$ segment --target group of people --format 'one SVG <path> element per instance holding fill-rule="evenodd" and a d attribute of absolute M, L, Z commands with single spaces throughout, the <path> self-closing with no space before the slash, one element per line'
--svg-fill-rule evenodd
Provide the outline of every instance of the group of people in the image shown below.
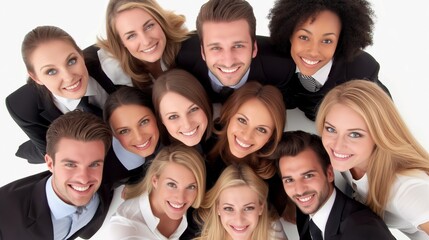
<path fill-rule="evenodd" d="M 425 201 L 429 196 L 429 154 L 414 138 L 397 111 L 388 90 L 378 79 L 379 63 L 364 48 L 372 43 L 373 13 L 367 0 L 339 0 L 327 1 L 277 0 L 270 11 L 269 36 L 256 36 L 256 19 L 251 5 L 244 0 L 209 0 L 201 6 L 196 22 L 196 32 L 185 28 L 185 17 L 164 9 L 154 0 L 110 0 L 106 12 L 106 36 L 82 51 L 67 32 L 55 26 L 39 26 L 29 32 L 22 41 L 22 56 L 29 75 L 27 83 L 6 98 L 6 106 L 12 118 L 30 138 L 20 146 L 15 154 L 31 163 L 47 163 L 47 171 L 15 181 L 0 188 L 0 239 L 58 239 L 91 238 L 103 224 L 116 187 L 123 185 L 122 202 L 108 223 L 108 238 L 116 239 L 288 239 L 280 218 L 296 223 L 300 239 L 394 239 L 388 227 L 399 229 L 412 239 L 429 239 L 429 206 Z M 286 131 L 286 109 L 299 108 L 315 124 L 318 135 L 302 131 Z M 344 193 L 334 184 L 334 170 L 340 171 L 350 187 Z"/>

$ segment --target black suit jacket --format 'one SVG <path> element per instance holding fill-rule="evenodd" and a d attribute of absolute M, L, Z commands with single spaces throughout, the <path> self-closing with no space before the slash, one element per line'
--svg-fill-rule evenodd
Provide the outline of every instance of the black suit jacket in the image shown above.
<path fill-rule="evenodd" d="M 7 97 L 5 101 L 9 114 L 30 139 L 21 145 L 16 153 L 16 156 L 27 159 L 30 163 L 44 163 L 44 157 L 46 145 L 46 132 L 51 122 L 63 114 L 53 103 L 50 92 L 45 89 L 37 87 L 35 83 L 30 82 L 21 87 Z M 102 70 L 97 54 L 98 47 L 90 46 L 84 50 L 85 62 L 89 73 L 108 93 L 112 93 L 116 88 L 112 81 L 108 78 Z"/>
<path fill-rule="evenodd" d="M 318 106 L 329 90 L 342 83 L 355 79 L 363 79 L 375 82 L 381 87 L 390 95 L 388 90 L 378 79 L 378 74 L 380 67 L 379 63 L 369 54 L 363 51 L 361 51 L 353 60 L 347 61 L 343 58 L 339 57 L 334 59 L 332 67 L 326 82 L 318 92 L 310 92 L 305 89 L 300 82 L 296 74 L 294 74 L 292 79 L 290 80 L 285 88 L 286 92 L 284 96 L 287 108 L 292 109 L 297 107 L 304 112 L 307 118 L 314 121 L 316 116 Z"/>
<path fill-rule="evenodd" d="M 51 176 L 51 172 L 46 171 L 16 181 L 8 184 L 0 188 L 0 239 L 5 240 L 30 239 L 35 240 L 45 240 L 54 239 L 53 228 L 49 206 L 47 201 L 45 187 L 47 179 Z M 113 196 L 113 192 L 110 186 L 102 182 L 98 192 L 100 199 L 100 204 L 94 216 L 88 224 L 76 232 L 70 239 L 74 239 L 78 237 L 88 239 L 96 233 L 103 223 L 109 208 Z"/>
<path fill-rule="evenodd" d="M 395 239 L 395 238 L 387 227 L 383 220 L 366 206 L 348 197 L 338 189 L 336 189 L 336 196 L 334 204 L 329 215 L 325 230 L 324 239 L 327 240 L 337 240 L 341 239 L 346 240 L 382 240 Z M 308 223 L 309 219 L 309 216 L 304 214 L 297 207 L 297 226 L 299 235 L 301 240 L 311 240 Z"/>
<path fill-rule="evenodd" d="M 273 85 L 279 88 L 283 95 L 286 93 L 286 84 L 292 77 L 296 68 L 292 59 L 284 56 L 275 50 L 268 37 L 264 36 L 257 36 L 258 51 L 256 57 L 252 59 L 248 80 L 249 81 L 257 81 L 265 85 Z M 192 34 L 190 38 L 183 42 L 180 50 L 176 58 L 176 62 L 177 66 L 186 70 L 193 74 L 201 83 L 204 87 L 210 98 L 213 103 L 224 102 L 221 95 L 215 92 L 212 88 L 210 79 L 208 75 L 208 68 L 205 61 L 202 59 L 200 42 L 197 34 Z"/>

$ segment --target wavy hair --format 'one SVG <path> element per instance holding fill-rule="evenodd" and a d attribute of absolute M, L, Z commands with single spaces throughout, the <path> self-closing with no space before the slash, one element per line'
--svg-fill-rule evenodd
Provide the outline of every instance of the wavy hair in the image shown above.
<path fill-rule="evenodd" d="M 116 18 L 119 13 L 132 9 L 142 9 L 154 18 L 160 25 L 166 37 L 167 43 L 162 58 L 162 59 L 169 69 L 170 68 L 175 66 L 175 58 L 181 46 L 181 42 L 188 38 L 188 31 L 184 24 L 185 23 L 185 19 L 184 15 L 178 15 L 170 11 L 165 10 L 154 0 L 110 0 L 106 12 L 106 31 L 107 39 L 98 38 L 97 45 L 101 48 L 109 52 L 114 58 L 118 59 L 124 72 L 130 76 L 135 86 L 142 89 L 152 85 L 152 81 L 144 62 L 132 56 L 122 43 L 120 36 L 118 34 L 115 24 Z"/>
<path fill-rule="evenodd" d="M 192 205 L 193 208 L 198 208 L 203 200 L 205 192 L 205 188 L 206 172 L 204 160 L 201 155 L 196 149 L 187 146 L 181 143 L 174 143 L 170 145 L 162 148 L 150 165 L 143 180 L 143 181 L 129 187 L 129 191 L 126 191 L 124 199 L 128 199 L 140 196 L 141 194 L 146 192 L 149 194 L 154 190 L 152 180 L 154 176 L 159 176 L 169 163 L 175 163 L 184 166 L 192 172 L 196 180 L 198 193 L 196 198 Z"/>
<path fill-rule="evenodd" d="M 267 206 L 268 188 L 267 184 L 246 164 L 240 164 L 236 165 L 231 165 L 226 168 L 219 177 L 214 186 L 207 192 L 201 205 L 194 216 L 197 223 L 202 224 L 201 236 L 195 239 L 200 240 L 209 240 L 228 239 L 228 234 L 224 228 L 217 212 L 219 205 L 219 200 L 221 192 L 226 189 L 236 187 L 247 186 L 258 195 L 259 204 L 263 205 L 263 211 L 259 218 L 258 223 L 252 235 L 252 239 L 258 240 L 261 239 L 269 239 L 269 230 L 271 227 L 271 221 Z"/>
<path fill-rule="evenodd" d="M 403 120 L 390 97 L 375 83 L 365 80 L 353 80 L 337 86 L 330 91 L 325 97 L 320 106 L 315 122 L 317 130 L 320 135 L 323 130 L 326 117 L 332 107 L 336 104 L 340 104 L 348 107 L 357 113 L 364 121 L 368 128 L 369 133 L 375 144 L 374 150 L 368 160 L 368 168 L 367 173 L 369 186 L 368 197 L 365 203 L 376 213 L 382 217 L 390 195 L 392 185 L 395 179 L 396 174 L 403 174 L 412 175 L 413 170 L 420 170 L 429 174 L 429 154 L 417 141 L 413 136 Z"/>
<path fill-rule="evenodd" d="M 218 122 L 223 129 L 213 131 L 218 135 L 218 140 L 212 149 L 209 154 L 209 159 L 213 162 L 219 155 L 227 165 L 233 162 L 245 162 L 260 176 L 265 179 L 272 177 L 276 171 L 273 161 L 267 158 L 269 156 L 274 152 L 281 138 L 286 122 L 286 111 L 281 92 L 275 86 L 269 85 L 262 85 L 260 82 L 252 81 L 245 84 L 234 92 L 227 100 L 222 107 Z M 265 105 L 268 111 L 269 111 L 275 127 L 272 135 L 268 141 L 260 150 L 245 157 L 245 159 L 238 159 L 230 153 L 227 137 L 227 128 L 232 118 L 243 104 L 252 99 L 256 99 Z"/>

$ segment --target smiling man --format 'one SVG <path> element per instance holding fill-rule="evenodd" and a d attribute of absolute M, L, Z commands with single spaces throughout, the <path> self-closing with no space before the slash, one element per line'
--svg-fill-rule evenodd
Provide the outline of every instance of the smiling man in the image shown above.
<path fill-rule="evenodd" d="M 319 136 L 301 131 L 294 131 L 292 132 L 285 132 L 275 154 L 279 159 L 278 163 L 285 191 L 289 198 L 294 202 L 297 207 L 296 222 L 300 239 L 345 239 L 349 240 L 368 239 L 395 239 L 381 218 L 374 213 L 366 206 L 344 195 L 334 184 L 334 173 L 327 154 L 323 146 Z"/>
<path fill-rule="evenodd" d="M 257 81 L 263 84 L 269 84 L 278 87 L 283 94 L 287 81 L 294 75 L 295 65 L 290 57 L 288 58 L 276 52 L 268 37 L 262 36 L 256 36 L 256 19 L 251 5 L 246 0 L 210 0 L 201 6 L 196 23 L 197 34 L 191 35 L 191 37 L 182 43 L 182 47 L 176 59 L 177 65 L 192 73 L 203 85 L 213 103 L 223 103 L 232 92 L 242 86 L 248 81 Z M 229 88 L 229 94 L 225 94 L 225 87 Z"/>
<path fill-rule="evenodd" d="M 0 188 L 0 239 L 74 239 L 78 237 L 87 239 L 94 235 L 101 226 L 107 213 L 113 194 L 110 187 L 102 182 L 102 177 L 105 155 L 111 144 L 112 135 L 109 127 L 98 117 L 92 114 L 76 110 L 65 114 L 56 119 L 49 127 L 46 137 L 47 145 L 45 160 L 49 170 L 38 174 L 15 181 Z"/>

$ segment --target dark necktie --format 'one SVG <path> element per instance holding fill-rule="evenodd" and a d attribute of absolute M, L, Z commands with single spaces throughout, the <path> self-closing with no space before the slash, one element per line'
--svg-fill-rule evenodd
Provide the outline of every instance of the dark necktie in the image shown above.
<path fill-rule="evenodd" d="M 92 113 L 100 117 L 102 117 L 102 113 L 101 109 L 94 105 L 89 103 L 89 101 L 88 96 L 83 96 L 80 101 L 76 108 L 82 111 Z"/>
<path fill-rule="evenodd" d="M 298 77 L 303 87 L 307 90 L 311 92 L 315 92 L 319 91 L 322 86 L 319 82 L 318 82 L 311 76 L 305 75 L 299 72 L 298 73 Z"/>
<path fill-rule="evenodd" d="M 314 222 L 310 219 L 309 222 L 309 227 L 311 236 L 313 240 L 323 240 L 322 233 L 321 231 Z"/>
<path fill-rule="evenodd" d="M 234 88 L 227 87 L 223 86 L 219 93 L 219 94 L 221 98 L 220 101 L 222 103 L 224 103 L 234 91 Z"/>

